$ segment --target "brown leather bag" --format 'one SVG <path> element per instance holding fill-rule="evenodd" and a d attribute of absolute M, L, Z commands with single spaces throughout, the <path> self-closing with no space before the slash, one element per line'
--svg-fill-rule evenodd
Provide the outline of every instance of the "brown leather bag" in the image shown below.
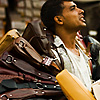
<path fill-rule="evenodd" d="M 0 41 L 0 54 L 1 54 L 6 50 L 9 45 L 11 45 L 11 44 L 14 40 L 16 38 L 20 36 L 19 32 L 15 29 L 11 29 L 13 30 L 8 31 L 3 37 Z"/>
<path fill-rule="evenodd" d="M 36 69 L 34 66 L 32 66 L 28 63 L 23 60 L 20 59 L 13 56 L 7 52 L 4 52 L 6 53 L 2 53 L 4 54 L 2 55 L 0 60 L 3 65 L 4 63 L 5 67 L 6 65 L 8 69 L 9 68 L 23 73 L 29 73 L 27 74 L 32 75 L 36 77 L 37 78 L 39 78 L 45 80 L 50 80 L 54 82 L 56 81 L 55 77 L 50 74 L 44 72 Z"/>
<path fill-rule="evenodd" d="M 42 25 L 40 20 L 35 20 L 30 23 L 28 23 L 27 27 L 26 27 L 24 32 L 23 33 L 22 37 L 26 39 L 28 42 L 29 40 L 29 42 L 36 50 L 40 55 L 44 54 L 48 55 L 46 54 L 49 54 L 50 46 L 46 36 L 46 31 L 44 29 L 43 25 Z"/>
<path fill-rule="evenodd" d="M 16 70 L 18 71 L 11 69 L 11 66 L 14 67 L 16 67 L 18 65 L 14 66 L 13 64 L 13 66 L 10 64 L 9 65 L 5 66 L 7 65 L 3 66 L 0 66 L 0 83 L 4 80 L 8 79 L 12 79 L 21 80 L 22 83 L 22 81 L 33 82 L 38 82 L 36 83 L 40 82 L 38 83 L 52 84 L 58 84 L 54 81 L 56 81 L 55 77 L 47 73 L 42 72 L 38 70 L 33 67 L 33 68 L 30 69 L 34 71 L 28 71 L 23 72 L 25 71 L 20 70 L 20 69 L 26 70 L 26 68 L 24 69 L 24 67 L 23 66 L 19 66 L 19 69 L 19 70 Z M 26 67 L 28 65 L 24 66 Z M 32 72 L 34 73 L 30 74 Z M 28 67 L 30 67 L 29 65 Z M 27 72 L 29 73 L 27 73 L 25 72 Z M 10 69 L 9 67 L 10 66 Z M 53 79 L 50 79 L 51 78 Z"/>
<path fill-rule="evenodd" d="M 43 57 L 39 55 L 39 53 L 26 41 L 23 37 L 20 37 L 16 38 L 12 44 L 13 45 L 10 45 L 8 49 L 5 50 L 9 53 L 5 55 L 9 55 L 8 54 L 10 55 L 11 55 L 11 56 L 4 58 L 2 58 L 3 54 L 1 57 L 1 59 L 6 59 L 5 60 L 7 65 L 8 64 L 12 62 L 8 60 L 12 60 L 13 55 L 15 58 L 21 59 L 20 62 L 20 66 L 21 64 L 22 66 L 21 61 L 23 62 L 27 61 L 25 62 L 29 64 L 27 65 L 31 65 L 40 70 L 48 72 L 53 75 L 55 75 L 60 72 L 60 70 L 58 66 L 54 63 L 52 58 L 46 57 L 43 58 Z M 12 68 L 14 68 L 10 66 L 12 65 L 8 66 Z M 14 59 L 13 63 L 15 61 Z M 0 60 L 2 61 L 4 60 Z M 15 68 L 14 69 L 15 71 Z"/>
<path fill-rule="evenodd" d="M 8 92 L 5 93 L 0 95 L 0 100 L 10 100 L 8 99 L 15 100 L 25 100 L 29 98 L 42 97 L 47 98 L 45 97 L 52 98 L 54 99 L 52 100 L 57 100 L 59 99 L 55 99 L 59 97 L 60 98 L 63 94 L 61 91 L 57 90 L 47 90 L 35 89 L 29 88 L 25 88 L 23 89 L 18 89 Z"/>
<path fill-rule="evenodd" d="M 26 27 L 24 32 L 23 33 L 22 37 L 26 39 L 32 46 L 40 55 L 45 55 L 53 58 L 54 60 L 56 58 L 54 54 L 51 49 L 52 47 L 52 42 L 50 41 L 53 41 L 53 35 L 51 35 L 51 32 L 47 30 L 46 29 L 42 24 L 40 20 L 35 20 L 30 23 L 28 23 L 27 27 Z M 63 69 L 61 65 L 57 59 L 54 61 L 56 63 L 60 70 L 62 70 Z"/>
<path fill-rule="evenodd" d="M 31 46 L 29 42 L 24 39 L 23 37 L 20 37 L 18 38 L 13 42 L 16 44 L 17 49 L 23 53 L 24 51 L 24 55 L 26 51 L 26 55 L 30 56 L 32 60 L 33 59 L 37 61 L 37 62 L 44 65 L 49 66 L 48 68 L 49 70 L 51 64 L 51 69 L 53 67 L 55 71 L 55 69 L 60 70 L 60 68 L 56 65 L 54 61 L 56 60 L 47 56 L 45 57 L 43 57 Z M 23 51 L 22 52 L 22 50 L 23 50 Z M 55 74 L 56 74 L 56 73 L 55 72 Z"/>
<path fill-rule="evenodd" d="M 24 32 L 23 33 L 22 37 L 24 37 L 28 42 L 29 40 L 29 42 L 36 50 L 40 55 L 44 54 L 48 54 L 49 52 L 49 47 L 50 49 L 49 44 L 49 43 L 46 37 L 46 32 L 44 30 L 40 20 L 34 20 L 36 21 L 32 21 L 30 24 L 29 22 Z"/>

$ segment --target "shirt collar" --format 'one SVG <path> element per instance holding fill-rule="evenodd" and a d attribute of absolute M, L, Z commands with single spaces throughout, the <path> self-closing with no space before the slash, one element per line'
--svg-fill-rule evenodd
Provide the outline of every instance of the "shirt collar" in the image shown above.
<path fill-rule="evenodd" d="M 64 45 L 63 41 L 61 40 L 59 36 L 55 36 L 54 41 L 54 45 L 57 47 L 61 47 L 59 46 Z"/>

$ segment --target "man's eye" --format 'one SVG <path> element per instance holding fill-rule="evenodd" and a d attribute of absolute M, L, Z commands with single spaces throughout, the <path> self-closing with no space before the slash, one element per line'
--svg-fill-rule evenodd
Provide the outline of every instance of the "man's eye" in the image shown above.
<path fill-rule="evenodd" d="M 74 10 L 75 8 L 76 7 L 72 7 L 71 10 Z"/>

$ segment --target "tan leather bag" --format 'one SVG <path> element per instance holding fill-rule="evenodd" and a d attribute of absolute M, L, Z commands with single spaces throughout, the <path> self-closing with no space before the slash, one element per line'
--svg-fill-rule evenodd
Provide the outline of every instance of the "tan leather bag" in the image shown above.
<path fill-rule="evenodd" d="M 13 41 L 14 39 L 20 36 L 19 32 L 15 29 L 11 29 L 13 30 L 8 31 L 3 37 L 0 41 L 0 56 L 2 54 Z"/>
<path fill-rule="evenodd" d="M 68 73 L 67 69 L 65 69 L 62 71 L 58 74 L 57 74 L 56 78 L 63 92 L 68 99 L 69 100 L 96 100 L 92 94 L 84 85 L 78 78 L 69 72 Z"/>

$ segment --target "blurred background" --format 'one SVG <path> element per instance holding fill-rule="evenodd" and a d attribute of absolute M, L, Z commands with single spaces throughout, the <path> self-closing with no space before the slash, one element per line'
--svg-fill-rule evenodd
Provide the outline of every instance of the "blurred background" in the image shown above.
<path fill-rule="evenodd" d="M 20 33 L 24 33 L 23 32 L 28 22 L 30 22 L 35 19 L 40 18 L 40 13 L 41 7 L 44 3 L 47 0 L 0 0 L 0 40 L 3 36 L 3 35 L 11 29 L 16 28 Z M 87 27 L 81 30 L 81 34 L 84 35 L 82 36 L 89 35 L 95 38 L 100 42 L 100 0 L 74 0 L 75 2 L 78 6 L 79 7 L 85 10 L 85 18 L 87 23 Z"/>
<path fill-rule="evenodd" d="M 76 2 L 78 6 L 79 7 L 85 10 L 85 17 L 87 25 L 87 27 L 82 30 L 81 29 L 81 34 L 84 35 L 90 35 L 95 38 L 100 42 L 100 0 L 75 0 L 73 1 L 77 1 Z"/>

